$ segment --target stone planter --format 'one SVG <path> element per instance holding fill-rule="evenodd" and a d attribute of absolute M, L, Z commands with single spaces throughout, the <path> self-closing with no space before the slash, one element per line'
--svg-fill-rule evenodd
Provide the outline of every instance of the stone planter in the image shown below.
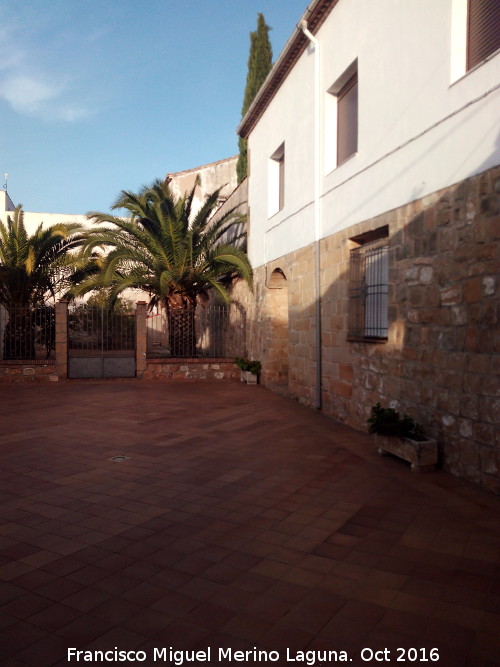
<path fill-rule="evenodd" d="M 412 472 L 421 472 L 433 470 L 438 462 L 438 457 L 437 442 L 434 440 L 416 441 L 409 438 L 400 438 L 392 436 L 375 435 L 375 443 L 380 456 L 391 454 L 400 458 L 410 463 Z"/>
<path fill-rule="evenodd" d="M 257 384 L 257 382 L 258 376 L 255 374 L 249 371 L 243 371 L 242 369 L 241 374 L 241 382 L 244 382 L 248 384 Z"/>

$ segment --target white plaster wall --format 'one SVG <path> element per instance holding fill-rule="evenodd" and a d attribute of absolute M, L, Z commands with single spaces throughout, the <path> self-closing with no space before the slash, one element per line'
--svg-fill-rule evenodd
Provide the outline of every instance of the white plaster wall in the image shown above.
<path fill-rule="evenodd" d="M 314 138 L 314 109 L 311 103 L 314 93 L 314 57 L 305 56 L 300 59 L 291 76 L 287 78 L 249 138 L 250 154 L 249 189 L 250 217 L 249 256 L 255 266 L 264 263 L 264 251 L 268 259 L 281 256 L 313 241 L 314 228 L 313 207 L 311 201 L 314 184 L 314 157 L 312 149 Z M 283 143 L 285 144 L 285 185 L 284 208 L 268 219 L 268 175 L 270 158 Z M 264 250 L 263 242 L 269 245 Z M 293 237 L 289 232 L 293 228 Z"/>
<path fill-rule="evenodd" d="M 496 55 L 460 78 L 456 54 L 461 52 L 457 43 L 458 20 L 464 0 L 340 0 L 317 34 L 321 47 L 322 150 L 321 163 L 321 237 L 325 236 L 464 179 L 500 162 L 499 90 L 486 94 L 500 83 L 500 54 Z M 254 267 L 313 242 L 314 152 L 314 51 L 309 49 L 301 57 L 250 135 L 250 176 L 249 195 L 251 222 L 249 251 Z M 325 168 L 325 137 L 329 135 L 325 110 L 327 91 L 357 58 L 358 63 L 359 109 L 358 153 L 337 168 Z M 281 213 L 267 220 L 267 159 L 284 139 L 286 146 L 286 176 L 285 205 Z"/>
<path fill-rule="evenodd" d="M 30 235 L 34 233 L 40 223 L 43 223 L 44 229 L 55 224 L 64 223 L 78 223 L 89 227 L 91 224 L 87 219 L 85 215 L 46 213 L 33 212 L 23 211 L 24 215 L 24 220 L 27 231 Z M 5 224 L 9 215 L 12 217 L 15 207 L 7 192 L 0 190 L 0 218 Z"/>
<path fill-rule="evenodd" d="M 90 227 L 91 223 L 87 219 L 85 215 L 66 214 L 46 213 L 28 212 L 24 211 L 24 220 L 27 231 L 30 235 L 34 233 L 39 224 L 43 222 L 43 228 L 45 229 L 55 224 L 64 223 L 78 223 Z"/>

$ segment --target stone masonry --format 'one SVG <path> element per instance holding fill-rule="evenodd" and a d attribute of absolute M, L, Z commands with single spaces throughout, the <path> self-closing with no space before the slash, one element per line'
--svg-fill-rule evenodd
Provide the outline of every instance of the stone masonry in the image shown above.
<path fill-rule="evenodd" d="M 499 274 L 500 264 L 500 168 L 496 168 L 326 238 L 321 243 L 322 408 L 326 414 L 363 431 L 372 405 L 378 401 L 412 415 L 438 443 L 444 469 L 500 494 L 500 442 L 499 438 L 500 396 Z M 233 294 L 247 309 L 249 355 L 263 362 L 262 382 L 269 386 L 275 367 L 287 365 L 288 384 L 278 389 L 308 405 L 314 405 L 316 359 L 315 340 L 314 249 L 311 245 L 255 270 L 253 295 L 240 283 Z M 387 342 L 352 342 L 347 339 L 349 304 L 349 257 L 353 238 L 388 225 L 389 233 L 389 330 Z M 279 268 L 285 279 L 281 286 L 288 303 L 288 346 L 281 346 L 281 355 L 273 351 L 273 301 L 271 276 Z"/>

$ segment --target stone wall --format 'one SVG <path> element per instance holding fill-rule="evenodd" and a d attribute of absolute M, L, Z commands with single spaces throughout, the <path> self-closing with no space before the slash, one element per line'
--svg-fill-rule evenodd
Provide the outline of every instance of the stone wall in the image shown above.
<path fill-rule="evenodd" d="M 240 372 L 233 359 L 147 359 L 146 369 L 142 375 L 141 380 L 159 380 L 163 381 L 172 380 L 221 380 L 226 379 L 240 380 Z"/>
<path fill-rule="evenodd" d="M 33 364 L 26 363 L 26 364 L 8 362 L 0 363 L 0 383 L 5 382 L 26 382 L 49 381 L 58 381 L 59 377 L 56 372 L 55 363 Z"/>
<path fill-rule="evenodd" d="M 499 317 L 500 219 L 499 214 L 500 168 L 495 169 L 321 240 L 322 407 L 325 413 L 359 429 L 366 430 L 366 420 L 375 401 L 394 406 L 421 422 L 429 435 L 438 439 L 442 465 L 454 474 L 500 493 L 500 447 L 498 428 L 500 409 L 500 356 Z M 253 295 L 239 283 L 233 294 L 247 308 L 249 355 L 263 362 L 262 383 L 271 387 L 274 366 L 285 363 L 273 351 L 273 310 L 272 275 L 278 268 L 285 277 L 288 306 L 287 386 L 277 388 L 311 407 L 316 401 L 316 307 L 314 287 L 314 246 L 309 246 L 256 269 Z M 353 238 L 388 225 L 389 233 L 389 329 L 387 342 L 348 342 L 349 284 L 349 259 Z"/>

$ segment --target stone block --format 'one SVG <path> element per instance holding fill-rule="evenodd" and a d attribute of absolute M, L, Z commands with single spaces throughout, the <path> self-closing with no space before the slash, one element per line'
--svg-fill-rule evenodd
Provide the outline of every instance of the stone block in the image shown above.
<path fill-rule="evenodd" d="M 499 215 L 494 217 L 486 218 L 482 218 L 477 221 L 476 233 L 478 241 L 483 242 L 498 240 L 500 237 L 500 219 Z"/>
<path fill-rule="evenodd" d="M 479 466 L 479 451 L 478 447 L 475 442 L 468 438 L 466 439 L 461 439 L 459 442 L 459 457 L 461 462 L 464 467 L 469 467 L 478 470 Z"/>
<path fill-rule="evenodd" d="M 497 293 L 496 286 L 496 278 L 493 276 L 483 276 L 482 280 L 483 288 L 483 293 L 485 297 L 489 296 L 493 296 Z"/>
<path fill-rule="evenodd" d="M 340 379 L 350 383 L 354 380 L 353 368 L 351 364 L 339 363 L 339 375 Z"/>
<path fill-rule="evenodd" d="M 479 396 L 479 420 L 488 424 L 494 424 L 498 425 L 498 423 L 500 412 L 500 397 L 488 396 Z"/>
<path fill-rule="evenodd" d="M 480 203 L 480 211 L 481 215 L 490 216 L 494 216 L 498 215 L 499 211 L 498 198 L 494 195 L 490 195 L 481 198 Z"/>
<path fill-rule="evenodd" d="M 456 305 L 460 304 L 462 300 L 462 291 L 461 286 L 455 285 L 451 286 L 445 287 L 439 290 L 440 297 L 440 301 L 441 305 L 445 306 L 449 306 Z"/>
<path fill-rule="evenodd" d="M 346 382 L 334 380 L 331 384 L 332 393 L 339 396 L 348 397 L 352 397 L 352 385 Z"/>

